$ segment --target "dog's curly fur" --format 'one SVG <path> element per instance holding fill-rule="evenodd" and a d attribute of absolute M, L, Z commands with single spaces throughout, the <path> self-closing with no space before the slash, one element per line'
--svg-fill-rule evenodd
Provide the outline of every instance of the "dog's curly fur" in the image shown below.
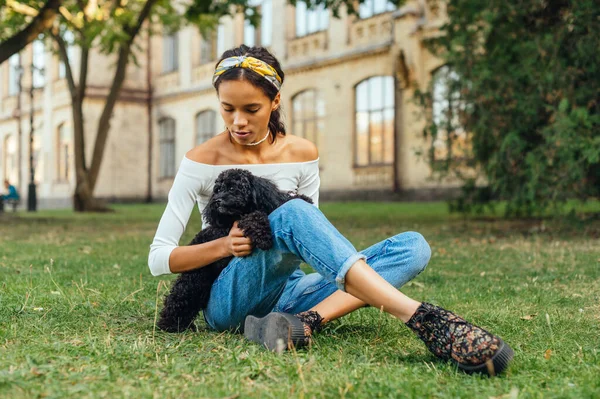
<path fill-rule="evenodd" d="M 248 171 L 240 169 L 231 169 L 221 172 L 215 182 L 213 193 L 202 214 L 210 226 L 200 231 L 190 243 L 192 245 L 208 242 L 228 235 L 234 222 L 238 220 L 238 226 L 252 242 L 255 248 L 266 250 L 272 248 L 273 244 L 268 214 L 289 200 L 300 198 L 312 204 L 312 199 L 303 195 L 293 195 L 279 190 L 275 184 L 265 178 L 255 176 Z M 207 306 L 212 285 L 220 273 L 228 264 L 233 257 L 229 256 L 195 270 L 180 274 L 172 286 L 170 293 L 166 296 L 157 326 L 166 332 L 182 332 L 188 329 L 195 330 L 194 321 L 199 312 Z"/>

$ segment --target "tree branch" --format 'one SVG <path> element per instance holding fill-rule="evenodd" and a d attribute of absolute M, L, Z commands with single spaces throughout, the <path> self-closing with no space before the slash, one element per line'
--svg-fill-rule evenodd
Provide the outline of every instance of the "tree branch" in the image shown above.
<path fill-rule="evenodd" d="M 29 25 L 19 32 L 0 44 L 0 64 L 9 58 L 14 54 L 20 51 L 37 38 L 37 36 L 51 26 L 57 13 L 58 8 L 62 5 L 62 0 L 48 0 L 39 12 L 37 16 L 33 19 Z"/>
<path fill-rule="evenodd" d="M 58 46 L 59 54 L 60 58 L 63 63 L 65 67 L 65 73 L 68 86 L 72 97 L 76 96 L 76 88 L 69 58 L 68 57 L 67 45 L 64 41 L 60 34 L 56 34 L 52 32 L 50 32 L 51 37 L 54 39 Z"/>

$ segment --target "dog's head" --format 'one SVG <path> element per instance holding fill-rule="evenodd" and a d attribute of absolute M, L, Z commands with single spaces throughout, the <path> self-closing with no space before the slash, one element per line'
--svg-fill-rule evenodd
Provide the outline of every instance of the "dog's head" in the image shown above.
<path fill-rule="evenodd" d="M 215 182 L 212 195 L 203 212 L 204 217 L 209 224 L 216 227 L 229 227 L 243 215 L 259 210 L 268 214 L 277 207 L 280 202 L 281 193 L 273 183 L 267 179 L 255 176 L 250 171 L 239 169 L 229 169 L 220 173 Z"/>

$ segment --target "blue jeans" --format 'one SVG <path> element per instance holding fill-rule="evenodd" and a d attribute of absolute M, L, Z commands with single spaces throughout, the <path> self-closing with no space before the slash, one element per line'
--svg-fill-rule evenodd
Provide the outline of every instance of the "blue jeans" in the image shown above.
<path fill-rule="evenodd" d="M 208 305 L 204 312 L 205 319 L 211 328 L 221 331 L 242 328 L 246 315 L 264 316 L 272 311 L 294 313 L 305 311 L 313 307 L 338 290 L 345 291 L 345 276 L 350 267 L 362 258 L 379 274 L 394 287 L 399 288 L 419 274 L 426 267 L 431 255 L 430 247 L 421 234 L 413 232 L 406 232 L 387 239 L 360 252 L 331 224 L 318 208 L 300 199 L 295 199 L 284 204 L 269 215 L 274 242 L 273 248 L 266 251 L 255 249 L 248 257 L 234 257 L 213 284 Z M 314 268 L 318 273 L 305 274 L 299 267 L 302 260 Z"/>

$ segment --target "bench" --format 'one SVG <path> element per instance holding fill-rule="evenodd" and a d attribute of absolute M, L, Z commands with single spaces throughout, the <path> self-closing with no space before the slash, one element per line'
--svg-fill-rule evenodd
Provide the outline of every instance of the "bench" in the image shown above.
<path fill-rule="evenodd" d="M 12 206 L 13 210 L 15 213 L 20 202 L 20 200 L 18 199 L 5 199 L 0 196 L 0 212 L 4 212 L 5 205 Z"/>

